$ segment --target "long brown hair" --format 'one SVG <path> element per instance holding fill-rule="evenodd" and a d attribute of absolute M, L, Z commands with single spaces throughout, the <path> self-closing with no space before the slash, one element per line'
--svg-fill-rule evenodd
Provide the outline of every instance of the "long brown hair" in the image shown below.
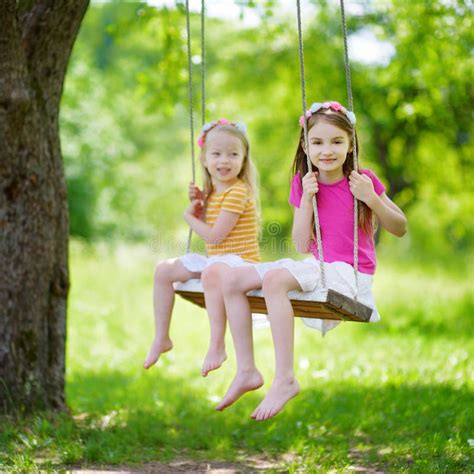
<path fill-rule="evenodd" d="M 353 160 L 353 154 L 354 146 L 359 158 L 359 144 L 356 132 L 355 135 L 355 144 L 352 143 L 353 130 L 353 126 L 349 120 L 343 113 L 325 109 L 320 109 L 309 118 L 307 123 L 308 131 L 321 120 L 340 129 L 347 133 L 350 141 L 350 150 L 343 165 L 343 175 L 347 178 L 354 169 Z M 292 176 L 299 173 L 302 179 L 308 172 L 308 167 L 306 154 L 304 150 L 304 128 L 302 128 L 299 139 L 298 145 L 292 167 Z M 373 214 L 370 208 L 366 204 L 359 200 L 358 203 L 358 223 L 361 229 L 369 235 L 373 234 L 375 228 L 373 220 Z M 312 171 L 318 171 L 318 168 L 312 164 Z"/>

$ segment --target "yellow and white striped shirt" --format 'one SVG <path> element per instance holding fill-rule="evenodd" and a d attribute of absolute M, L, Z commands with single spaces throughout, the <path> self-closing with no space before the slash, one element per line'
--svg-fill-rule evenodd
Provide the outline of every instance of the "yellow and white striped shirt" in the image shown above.
<path fill-rule="evenodd" d="M 251 262 L 260 262 L 261 260 L 258 242 L 258 228 L 256 207 L 254 198 L 248 186 L 243 181 L 239 180 L 225 191 L 220 193 L 211 192 L 207 202 L 206 217 L 206 223 L 212 227 L 215 223 L 218 216 L 221 210 L 239 214 L 240 216 L 235 226 L 222 242 L 218 244 L 212 244 L 206 243 L 207 256 L 229 254 L 235 254 L 240 256 L 245 260 Z"/>

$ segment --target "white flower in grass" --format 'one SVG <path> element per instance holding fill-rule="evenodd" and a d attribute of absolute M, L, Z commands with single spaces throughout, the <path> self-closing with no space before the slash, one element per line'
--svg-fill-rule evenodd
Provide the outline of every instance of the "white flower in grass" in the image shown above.
<path fill-rule="evenodd" d="M 358 378 L 361 376 L 362 372 L 360 367 L 356 366 L 353 366 L 351 370 L 351 374 Z"/>
<path fill-rule="evenodd" d="M 312 373 L 312 377 L 316 379 L 325 379 L 329 378 L 329 372 L 327 369 L 323 369 L 321 370 L 313 371 Z"/>
<path fill-rule="evenodd" d="M 299 365 L 300 369 L 304 370 L 308 369 L 309 365 L 309 360 L 306 358 L 300 358 L 299 361 Z"/>

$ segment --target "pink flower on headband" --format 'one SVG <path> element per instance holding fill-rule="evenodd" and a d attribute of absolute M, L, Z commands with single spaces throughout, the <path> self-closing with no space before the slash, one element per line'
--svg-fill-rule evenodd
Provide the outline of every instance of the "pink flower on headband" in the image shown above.
<path fill-rule="evenodd" d="M 337 101 L 328 101 L 323 103 L 313 103 L 310 108 L 306 111 L 305 115 L 307 119 L 317 112 L 322 109 L 330 109 L 336 112 L 340 112 L 344 114 L 348 119 L 353 126 L 356 122 L 355 114 L 351 111 L 349 111 Z M 300 126 L 304 128 L 305 117 L 301 116 L 299 119 Z"/>
<path fill-rule="evenodd" d="M 343 112 L 345 109 L 341 104 L 336 101 L 331 101 L 323 104 L 324 107 L 327 103 L 328 108 L 332 109 L 334 111 L 339 111 Z"/>
<path fill-rule="evenodd" d="M 236 122 L 223 118 L 214 121 L 206 123 L 203 127 L 200 135 L 197 141 L 198 146 L 201 148 L 204 146 L 206 134 L 215 127 L 221 125 L 231 125 L 237 128 L 241 133 L 246 134 L 246 125 L 242 122 Z"/>
<path fill-rule="evenodd" d="M 301 127 L 304 127 L 305 117 L 302 115 L 299 120 Z M 307 119 L 309 119 L 311 117 L 312 113 L 308 110 L 305 114 Z"/>
<path fill-rule="evenodd" d="M 198 146 L 201 148 L 202 148 L 204 144 L 205 134 L 206 133 L 202 132 L 197 141 Z"/>

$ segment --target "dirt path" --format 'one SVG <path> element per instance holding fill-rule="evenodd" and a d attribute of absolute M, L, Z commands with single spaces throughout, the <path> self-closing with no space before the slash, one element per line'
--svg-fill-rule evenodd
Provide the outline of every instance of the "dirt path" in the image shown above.
<path fill-rule="evenodd" d="M 168 464 L 156 462 L 144 464 L 140 467 L 114 466 L 86 466 L 73 468 L 70 472 L 74 474 L 100 474 L 115 473 L 126 474 L 133 473 L 160 474 L 183 473 L 197 474 L 200 473 L 225 474 L 244 473 L 254 473 L 265 472 L 270 469 L 274 472 L 279 473 L 287 473 L 288 471 L 282 467 L 282 463 L 278 463 L 253 457 L 247 461 L 243 462 L 209 461 L 175 460 Z"/>

